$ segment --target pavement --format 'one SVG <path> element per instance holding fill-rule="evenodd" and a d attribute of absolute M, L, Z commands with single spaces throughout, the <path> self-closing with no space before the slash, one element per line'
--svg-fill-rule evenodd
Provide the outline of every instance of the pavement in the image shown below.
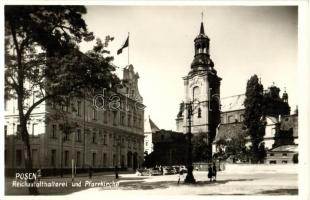
<path fill-rule="evenodd" d="M 297 165 L 290 164 L 284 165 L 247 165 L 237 164 L 235 165 L 227 165 L 225 171 L 218 172 L 216 181 L 210 182 L 207 177 L 207 172 L 203 171 L 194 171 L 194 175 L 197 182 L 196 184 L 184 184 L 182 176 L 180 184 L 178 184 L 179 175 L 149 176 L 138 176 L 134 174 L 120 174 L 120 178 L 116 180 L 114 174 L 95 174 L 90 182 L 88 177 L 76 177 L 74 183 L 80 183 L 82 187 L 71 187 L 71 177 L 61 178 L 50 177 L 45 180 L 64 181 L 68 181 L 70 186 L 66 188 L 39 188 L 40 193 L 44 195 L 69 195 L 75 199 L 78 198 L 98 195 L 99 196 L 105 195 L 109 196 L 126 195 L 212 195 L 298 195 L 298 172 Z M 23 190 L 19 188 L 14 188 L 6 186 L 6 194 L 9 195 L 27 194 L 27 190 Z M 12 180 L 6 179 L 8 185 Z"/>

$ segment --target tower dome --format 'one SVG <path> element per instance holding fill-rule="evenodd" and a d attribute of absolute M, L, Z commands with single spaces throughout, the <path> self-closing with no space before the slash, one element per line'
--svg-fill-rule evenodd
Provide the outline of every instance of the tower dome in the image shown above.
<path fill-rule="evenodd" d="M 206 35 L 204 30 L 204 26 L 203 22 L 201 22 L 200 31 L 198 35 L 194 40 L 195 54 L 194 58 L 191 64 L 191 67 L 192 71 L 211 70 L 213 70 L 214 64 L 212 60 L 210 59 L 209 50 L 209 44 L 210 40 L 208 36 Z"/>

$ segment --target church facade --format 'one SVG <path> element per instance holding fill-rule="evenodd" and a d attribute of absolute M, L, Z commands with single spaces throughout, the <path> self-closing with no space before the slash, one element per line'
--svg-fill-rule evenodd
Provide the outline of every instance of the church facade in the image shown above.
<path fill-rule="evenodd" d="M 184 85 L 184 97 L 183 101 L 180 105 L 180 109 L 176 120 L 177 132 L 182 132 L 185 134 L 190 131 L 194 136 L 203 135 L 206 145 L 211 145 L 216 133 L 216 129 L 220 122 L 220 86 L 221 78 L 217 75 L 217 71 L 215 70 L 213 61 L 210 57 L 210 38 L 205 34 L 203 21 L 201 22 L 200 31 L 194 42 L 195 53 L 194 58 L 191 64 L 190 70 L 187 76 L 183 77 Z"/>

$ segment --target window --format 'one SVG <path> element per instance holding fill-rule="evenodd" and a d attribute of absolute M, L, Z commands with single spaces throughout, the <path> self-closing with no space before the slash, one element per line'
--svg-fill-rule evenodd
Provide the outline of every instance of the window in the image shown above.
<path fill-rule="evenodd" d="M 69 166 L 69 151 L 65 151 L 64 154 L 64 166 L 67 167 Z"/>
<path fill-rule="evenodd" d="M 81 101 L 78 101 L 77 104 L 77 115 L 80 116 L 81 116 Z"/>
<path fill-rule="evenodd" d="M 18 139 L 22 138 L 21 137 L 21 133 L 20 130 L 21 128 L 19 124 L 18 123 L 17 128 L 16 134 Z"/>
<path fill-rule="evenodd" d="M 122 169 L 124 166 L 125 156 L 123 155 L 121 155 L 121 165 Z"/>
<path fill-rule="evenodd" d="M 52 150 L 51 151 L 51 166 L 56 167 L 56 150 L 54 149 Z"/>
<path fill-rule="evenodd" d="M 121 117 L 120 123 L 123 127 L 125 124 L 125 114 L 123 113 L 122 112 Z"/>
<path fill-rule="evenodd" d="M 21 166 L 22 164 L 22 150 L 16 150 L 16 166 Z"/>
<path fill-rule="evenodd" d="M 81 142 L 81 129 L 77 129 L 76 136 L 76 140 L 77 142 Z"/>
<path fill-rule="evenodd" d="M 196 85 L 193 89 L 193 100 L 198 100 L 199 98 L 200 92 L 200 88 L 197 86 Z"/>
<path fill-rule="evenodd" d="M 56 133 L 57 129 L 56 125 L 52 125 L 52 133 L 51 138 L 56 138 Z"/>
<path fill-rule="evenodd" d="M 92 165 L 95 166 L 96 166 L 96 153 L 93 153 L 92 156 Z"/>
<path fill-rule="evenodd" d="M 69 134 L 68 133 L 64 133 L 63 132 L 64 136 L 63 140 L 65 141 L 69 141 L 70 137 L 69 139 Z"/>
<path fill-rule="evenodd" d="M 243 122 L 244 120 L 244 115 L 242 113 L 240 116 L 240 122 Z"/>
<path fill-rule="evenodd" d="M 276 164 L 276 160 L 271 160 L 270 159 L 269 164 Z"/>
<path fill-rule="evenodd" d="M 136 117 L 134 115 L 133 120 L 133 127 L 136 127 Z"/>
<path fill-rule="evenodd" d="M 113 111 L 113 125 L 117 125 L 117 111 Z"/>
<path fill-rule="evenodd" d="M 32 126 L 32 135 L 35 135 L 35 131 L 36 127 L 37 124 L 33 123 Z"/>
<path fill-rule="evenodd" d="M 283 153 L 282 156 L 286 157 L 287 155 L 287 153 Z"/>
<path fill-rule="evenodd" d="M 33 167 L 38 167 L 39 165 L 39 160 L 38 149 L 32 149 L 31 153 L 32 157 L 32 161 Z"/>
<path fill-rule="evenodd" d="M 96 120 L 97 118 L 97 111 L 94 107 L 92 110 L 93 110 L 93 120 Z"/>
<path fill-rule="evenodd" d="M 80 163 L 81 159 L 81 154 L 78 150 L 76 153 L 76 166 L 80 166 L 81 165 L 81 161 Z"/>
<path fill-rule="evenodd" d="M 92 137 L 92 141 L 95 145 L 96 141 L 96 132 L 93 132 Z"/>
<path fill-rule="evenodd" d="M 36 99 L 38 95 L 38 91 L 33 91 L 33 105 L 36 101 Z"/>
<path fill-rule="evenodd" d="M 113 154 L 113 166 L 117 165 L 116 164 L 116 156 L 117 155 Z"/>
<path fill-rule="evenodd" d="M 228 123 L 233 123 L 234 122 L 234 118 L 231 114 L 229 117 L 228 115 Z"/>
<path fill-rule="evenodd" d="M 107 144 L 106 139 L 107 135 L 105 134 L 104 133 L 103 140 L 103 144 L 106 145 Z"/>
<path fill-rule="evenodd" d="M 107 154 L 105 153 L 103 153 L 103 166 L 106 167 L 107 165 Z"/>
<path fill-rule="evenodd" d="M 274 153 L 270 153 L 270 156 L 274 156 Z"/>
<path fill-rule="evenodd" d="M 104 112 L 104 123 L 107 123 L 108 114 L 106 110 Z"/>
<path fill-rule="evenodd" d="M 127 122 L 128 127 L 131 127 L 131 115 L 128 115 L 128 124 Z"/>
<path fill-rule="evenodd" d="M 287 164 L 288 163 L 287 160 L 282 160 L 282 164 Z"/>

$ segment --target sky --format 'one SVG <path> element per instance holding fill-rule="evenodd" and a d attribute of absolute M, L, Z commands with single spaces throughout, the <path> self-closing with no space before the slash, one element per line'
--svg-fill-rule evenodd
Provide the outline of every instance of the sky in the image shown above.
<path fill-rule="evenodd" d="M 90 31 L 94 32 L 95 36 L 104 39 L 107 34 L 116 38 L 109 44 L 108 49 L 114 57 L 113 63 L 120 67 L 117 71 L 119 75 L 123 74 L 121 68 L 128 65 L 128 49 L 124 49 L 122 54 L 117 55 L 116 51 L 123 45 L 130 31 L 129 48 L 129 61 L 140 75 L 139 84 L 139 91 L 143 98 L 143 102 L 146 106 L 145 117 L 150 116 L 160 129 L 176 130 L 175 121 L 179 106 L 184 97 L 184 86 L 182 77 L 188 74 L 194 55 L 194 39 L 198 35 L 203 11 L 203 20 L 206 33 L 210 39 L 210 54 L 218 74 L 222 78 L 221 87 L 221 97 L 236 95 L 245 93 L 247 80 L 254 74 L 260 76 L 265 89 L 274 84 L 281 89 L 281 97 L 285 87 L 289 97 L 289 102 L 292 112 L 297 106 L 297 70 L 298 18 L 297 7 L 291 6 L 267 6 L 263 7 L 255 6 L 87 6 L 87 13 L 84 17 Z M 84 43 L 80 45 L 83 52 L 92 47 L 93 43 Z"/>

